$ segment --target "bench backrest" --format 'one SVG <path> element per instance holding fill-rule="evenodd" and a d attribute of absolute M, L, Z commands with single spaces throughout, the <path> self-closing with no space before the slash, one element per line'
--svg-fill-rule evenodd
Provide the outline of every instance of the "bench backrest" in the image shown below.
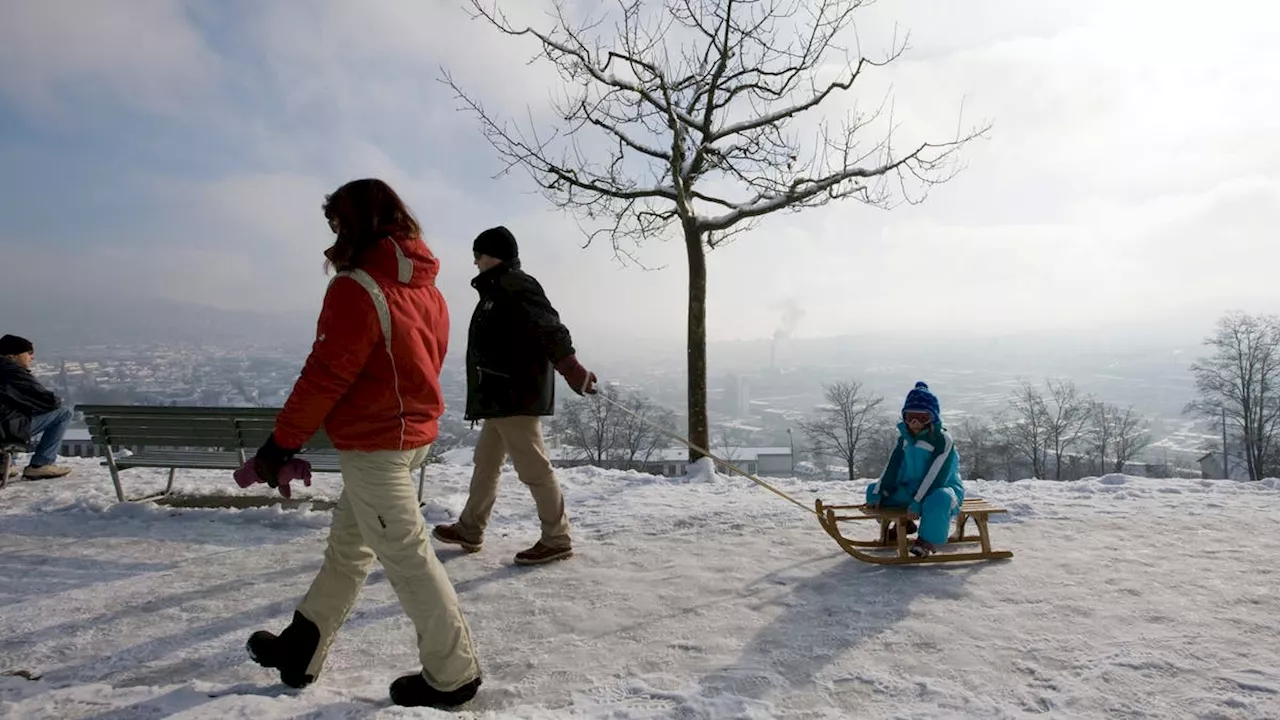
<path fill-rule="evenodd" d="M 84 405 L 76 408 L 84 414 L 92 440 L 102 446 L 190 447 L 205 448 L 240 449 L 251 452 L 260 447 L 274 429 L 275 419 L 281 408 L 259 407 L 186 407 L 162 406 Z M 333 445 L 322 429 L 303 448 L 315 450 L 331 450 Z"/>

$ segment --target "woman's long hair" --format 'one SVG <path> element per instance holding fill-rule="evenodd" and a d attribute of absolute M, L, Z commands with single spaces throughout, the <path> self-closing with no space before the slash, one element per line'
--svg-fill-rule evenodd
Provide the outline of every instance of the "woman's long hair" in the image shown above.
<path fill-rule="evenodd" d="M 359 267 L 366 251 L 385 237 L 421 237 L 420 225 L 394 190 L 380 179 L 368 178 L 348 182 L 326 197 L 323 212 L 336 236 L 335 243 L 325 251 L 326 273 L 330 267 L 345 270 Z"/>

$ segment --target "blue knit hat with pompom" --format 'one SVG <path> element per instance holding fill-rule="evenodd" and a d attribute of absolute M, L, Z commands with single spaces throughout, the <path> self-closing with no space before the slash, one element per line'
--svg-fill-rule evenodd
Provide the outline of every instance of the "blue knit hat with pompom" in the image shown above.
<path fill-rule="evenodd" d="M 940 423 L 940 405 L 938 399 L 930 390 L 926 382 L 920 381 L 915 384 L 913 389 L 908 393 L 902 409 L 903 414 L 910 411 L 921 411 L 930 413 L 934 423 Z"/>

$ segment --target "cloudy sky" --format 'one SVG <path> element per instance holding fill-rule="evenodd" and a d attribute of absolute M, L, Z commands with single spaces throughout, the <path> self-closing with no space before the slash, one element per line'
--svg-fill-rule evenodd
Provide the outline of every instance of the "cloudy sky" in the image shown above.
<path fill-rule="evenodd" d="M 419 216 L 443 264 L 442 285 L 461 326 L 474 304 L 470 241 L 483 228 L 505 223 L 521 241 L 525 267 L 539 278 L 580 339 L 676 339 L 683 335 L 685 271 L 679 243 L 653 244 L 639 253 L 652 272 L 618 264 L 608 246 L 587 248 L 573 220 L 550 207 L 522 173 L 496 179 L 498 157 L 438 78 L 443 67 L 496 113 L 541 119 L 557 79 L 543 67 L 525 65 L 535 48 L 466 17 L 459 0 L 361 1 L 0 0 L 0 282 L 34 300 L 59 288 L 90 299 L 129 293 L 237 309 L 315 313 L 324 287 L 321 252 L 331 239 L 319 209 L 324 194 L 352 177 L 380 176 L 398 188 Z M 1228 308 L 1279 311 L 1280 225 L 1280 44 L 1274 43 L 1280 12 L 1270 3 L 1083 0 L 882 0 L 859 13 L 857 38 L 866 52 L 878 52 L 905 29 L 913 35 L 907 56 L 828 108 L 833 119 L 892 90 L 903 137 L 958 123 L 993 122 L 989 138 L 964 149 L 965 171 L 922 204 L 883 211 L 848 202 L 773 220 L 710 255 L 710 334 L 715 340 L 769 336 L 788 306 L 803 309 L 798 335 L 887 330 L 961 333 L 1077 327 L 1092 323 L 1208 317 Z M 533 0 L 520 0 L 520 15 L 542 24 Z"/>

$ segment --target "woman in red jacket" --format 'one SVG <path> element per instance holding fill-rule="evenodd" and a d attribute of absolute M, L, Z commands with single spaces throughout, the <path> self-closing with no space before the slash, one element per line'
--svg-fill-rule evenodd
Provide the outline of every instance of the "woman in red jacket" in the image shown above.
<path fill-rule="evenodd" d="M 293 616 L 292 623 L 278 636 L 265 631 L 254 632 L 247 645 L 252 658 L 264 666 L 278 669 L 285 685 L 303 687 L 319 675 L 332 642 L 351 609 L 376 557 L 383 563 L 389 581 L 416 628 L 422 671 L 396 679 L 389 688 L 395 704 L 447 708 L 466 703 L 482 683 L 470 632 L 447 574 L 429 544 L 411 473 L 424 462 L 444 407 L 438 376 L 447 350 L 449 329 L 448 306 L 435 284 L 439 263 L 421 237 L 420 227 L 394 191 L 381 180 L 367 179 L 347 183 L 327 198 L 323 211 L 337 237 L 324 256 L 339 271 L 325 294 L 313 347 L 268 439 L 253 461 L 259 477 L 274 485 L 282 467 L 322 425 L 339 453 L 344 488 L 335 509 L 323 565 Z"/>

